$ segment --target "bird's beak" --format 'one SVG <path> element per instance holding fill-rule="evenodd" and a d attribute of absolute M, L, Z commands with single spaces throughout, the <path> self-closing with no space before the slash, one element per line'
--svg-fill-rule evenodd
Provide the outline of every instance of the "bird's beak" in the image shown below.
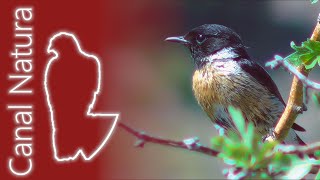
<path fill-rule="evenodd" d="M 182 36 L 177 36 L 179 37 L 169 37 L 165 39 L 165 41 L 179 43 L 179 44 L 183 44 L 186 45 L 191 43 Z"/>

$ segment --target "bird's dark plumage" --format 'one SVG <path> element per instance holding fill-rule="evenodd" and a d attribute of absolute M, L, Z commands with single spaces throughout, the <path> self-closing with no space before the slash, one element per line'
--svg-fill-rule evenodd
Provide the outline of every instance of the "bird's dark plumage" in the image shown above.
<path fill-rule="evenodd" d="M 241 60 L 243 61 L 239 62 L 242 69 L 251 75 L 251 76 L 256 78 L 258 82 L 269 90 L 269 92 L 276 96 L 285 106 L 285 102 L 284 102 L 280 93 L 276 85 L 269 75 L 260 65 L 249 60 Z"/>

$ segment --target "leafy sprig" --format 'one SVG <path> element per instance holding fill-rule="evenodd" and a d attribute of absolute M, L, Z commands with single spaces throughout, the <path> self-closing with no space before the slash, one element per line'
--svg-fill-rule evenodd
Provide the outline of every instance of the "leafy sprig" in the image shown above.
<path fill-rule="evenodd" d="M 220 152 L 217 157 L 222 158 L 229 167 L 222 172 L 230 179 L 257 178 L 269 179 L 278 178 L 290 178 L 301 179 L 310 171 L 314 162 L 312 163 L 307 155 L 300 157 L 296 154 L 287 154 L 280 150 L 291 148 L 289 150 L 293 150 L 297 147 L 279 145 L 277 141 L 263 143 L 260 137 L 256 131 L 252 122 L 246 124 L 241 112 L 233 107 L 229 107 L 229 111 L 234 122 L 235 126 L 239 133 L 228 132 L 228 136 L 217 136 L 212 139 L 212 144 L 213 148 Z"/>
<path fill-rule="evenodd" d="M 296 66 L 304 65 L 307 68 L 305 69 L 310 69 L 314 68 L 317 63 L 318 63 L 320 67 L 320 42 L 308 39 L 300 44 L 302 45 L 300 46 L 297 45 L 293 42 L 291 42 L 291 48 L 295 50 L 296 51 L 283 59 L 290 61 L 289 62 L 292 64 Z"/>

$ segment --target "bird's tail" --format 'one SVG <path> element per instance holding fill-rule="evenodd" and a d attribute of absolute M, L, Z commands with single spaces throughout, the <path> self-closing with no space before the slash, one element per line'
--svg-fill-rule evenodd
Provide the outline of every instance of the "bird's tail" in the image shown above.
<path fill-rule="evenodd" d="M 285 144 L 298 145 L 306 145 L 306 143 L 301 140 L 301 139 L 292 128 L 289 132 L 288 135 L 284 141 Z"/>

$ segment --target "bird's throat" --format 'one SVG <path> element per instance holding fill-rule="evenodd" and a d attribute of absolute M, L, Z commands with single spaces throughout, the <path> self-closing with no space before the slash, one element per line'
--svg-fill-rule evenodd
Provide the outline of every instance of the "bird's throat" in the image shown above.
<path fill-rule="evenodd" d="M 226 48 L 224 48 L 215 52 L 212 54 L 206 57 L 207 60 L 211 62 L 215 60 L 228 59 L 233 59 L 241 56 L 236 52 L 234 48 L 230 47 Z"/>
<path fill-rule="evenodd" d="M 196 62 L 197 68 L 201 68 L 208 63 L 211 63 L 218 60 L 230 59 L 234 59 L 242 56 L 238 53 L 236 49 L 231 47 L 227 47 L 217 51 L 198 60 L 196 60 Z"/>

